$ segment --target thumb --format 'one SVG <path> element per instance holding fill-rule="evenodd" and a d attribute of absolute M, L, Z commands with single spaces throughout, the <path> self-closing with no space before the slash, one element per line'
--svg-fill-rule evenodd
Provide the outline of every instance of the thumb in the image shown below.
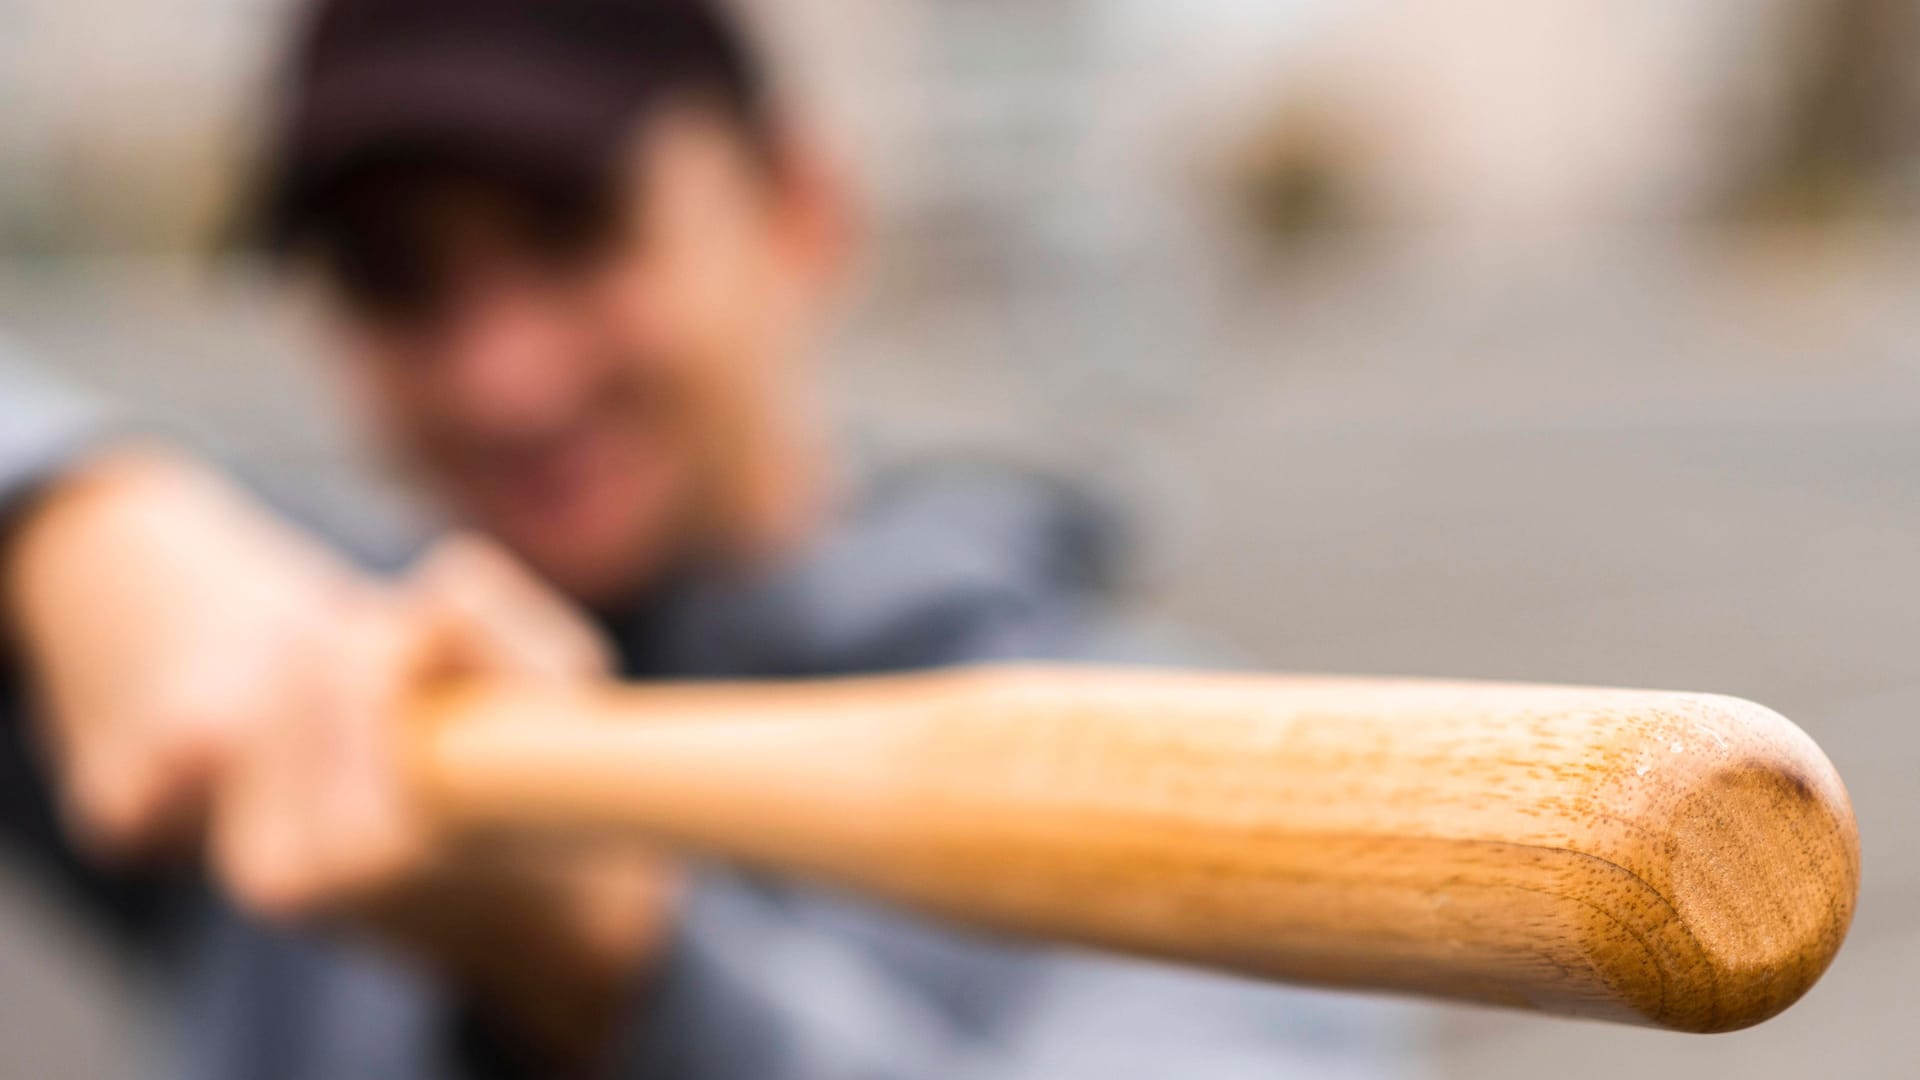
<path fill-rule="evenodd" d="M 606 673 L 612 668 L 611 648 L 579 609 L 538 579 L 499 545 L 476 537 L 459 536 L 439 543 L 416 569 L 410 583 L 411 599 L 436 622 L 445 651 L 443 674 L 479 674 L 536 682 L 574 682 Z"/>

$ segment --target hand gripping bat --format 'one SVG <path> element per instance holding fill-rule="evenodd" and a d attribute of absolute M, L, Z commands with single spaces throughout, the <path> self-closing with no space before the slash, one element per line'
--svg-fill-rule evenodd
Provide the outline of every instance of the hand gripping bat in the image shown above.
<path fill-rule="evenodd" d="M 1701 1032 L 1736 1030 L 1778 1014 L 1811 987 L 1839 948 L 1855 906 L 1860 858 L 1854 817 L 1838 774 L 1808 736 L 1778 714 L 1745 701 L 1709 695 L 1533 686 L 1024 666 L 798 683 L 601 687 L 569 693 L 466 686 L 434 695 L 419 726 L 415 774 L 433 812 L 459 827 L 629 828 L 671 845 L 871 896 L 973 926 L 1163 957 L 1300 983 L 1415 993 Z"/>

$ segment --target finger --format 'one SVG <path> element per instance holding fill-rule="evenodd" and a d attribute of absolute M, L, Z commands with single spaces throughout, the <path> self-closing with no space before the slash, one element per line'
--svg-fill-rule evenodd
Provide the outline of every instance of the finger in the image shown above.
<path fill-rule="evenodd" d="M 470 668 L 494 674 L 543 681 L 571 681 L 606 672 L 611 666 L 611 651 L 601 635 L 567 601 L 539 581 L 500 546 L 473 537 L 457 537 L 438 544 L 415 572 L 412 588 L 417 599 L 440 618 Z"/>
<path fill-rule="evenodd" d="M 432 630 L 401 604 L 383 598 L 331 628 L 325 643 L 309 653 L 293 687 L 299 700 L 261 724 L 226 788 L 221 814 L 221 866 L 231 888 L 249 906 L 269 916 L 290 917 L 336 912 L 409 873 L 429 844 L 405 789 L 399 763 L 398 714 L 432 640 Z"/>
<path fill-rule="evenodd" d="M 132 861 L 158 847 L 172 814 L 170 808 L 184 801 L 166 771 L 137 760 L 118 746 L 73 754 L 62 769 L 61 796 L 69 833 L 91 855 L 114 861 Z"/>
<path fill-rule="evenodd" d="M 327 727 L 325 767 L 314 806 L 326 808 L 323 843 L 337 887 L 349 893 L 400 876 L 421 857 L 428 841 L 402 769 L 404 707 L 440 647 L 439 630 L 412 605 L 397 599 L 347 638 L 342 662 L 350 669 L 333 683 Z"/>
<path fill-rule="evenodd" d="M 45 721 L 33 729 L 37 747 L 60 780 L 58 788 L 69 833 L 88 853 L 113 861 L 129 861 L 152 857 L 192 835 L 203 813 L 207 780 L 218 768 L 223 742 L 219 725 L 232 710 L 231 705 L 187 694 L 151 694 L 129 710 L 125 695 L 107 695 L 105 705 L 86 698 L 41 706 Z"/>
<path fill-rule="evenodd" d="M 250 726 L 213 793 L 214 813 L 210 834 L 212 860 L 218 877 L 241 906 L 265 917 L 288 918 L 304 913 L 316 893 L 319 872 L 312 846 L 313 830 L 303 808 L 311 797 L 326 689 L 310 657 L 286 669 L 280 687 L 287 697 L 272 711 Z"/>

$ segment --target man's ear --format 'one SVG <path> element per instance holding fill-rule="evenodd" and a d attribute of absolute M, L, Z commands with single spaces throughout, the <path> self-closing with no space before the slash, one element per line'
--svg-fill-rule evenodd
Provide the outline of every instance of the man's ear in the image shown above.
<path fill-rule="evenodd" d="M 820 300 L 830 300 L 843 286 L 851 270 L 863 231 L 853 184 L 841 158 L 831 150 L 826 141 L 809 132 L 783 127 L 773 148 L 771 166 L 775 171 L 779 190 L 778 227 L 797 279 Z"/>

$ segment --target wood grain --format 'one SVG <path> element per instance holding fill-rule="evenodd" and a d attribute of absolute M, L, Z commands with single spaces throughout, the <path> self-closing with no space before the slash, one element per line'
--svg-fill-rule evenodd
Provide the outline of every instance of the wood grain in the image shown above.
<path fill-rule="evenodd" d="M 1730 1031 L 1774 1016 L 1810 988 L 1839 948 L 1853 913 L 1859 870 L 1856 826 L 1841 780 L 1810 738 L 1779 715 L 1747 701 L 1708 695 L 1532 686 L 1029 667 L 805 683 L 601 689 L 569 696 L 468 688 L 436 701 L 419 747 L 421 788 L 437 812 L 465 826 L 630 827 L 686 847 L 858 891 L 974 925 L 1217 966 L 1302 983 L 1415 993 L 1701 1032 Z"/>

